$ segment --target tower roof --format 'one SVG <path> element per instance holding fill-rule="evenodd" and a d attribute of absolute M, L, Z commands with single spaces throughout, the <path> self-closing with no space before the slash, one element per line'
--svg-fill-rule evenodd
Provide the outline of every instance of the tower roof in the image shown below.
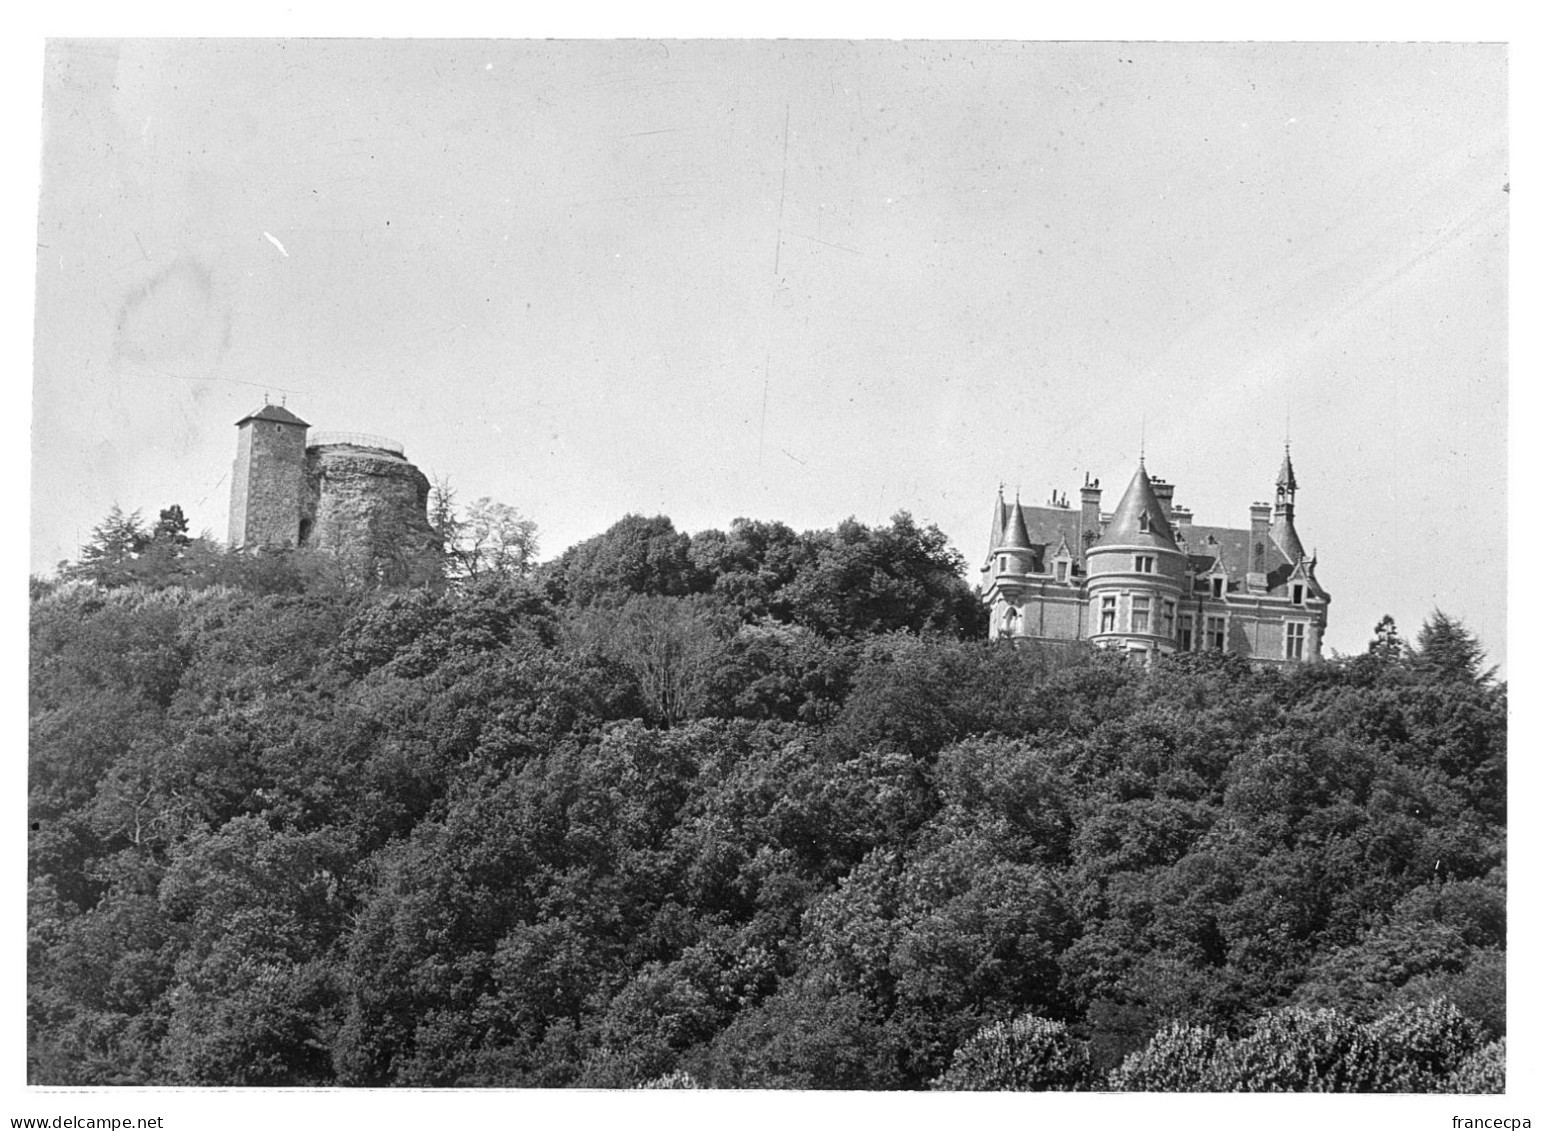
<path fill-rule="evenodd" d="M 998 498 L 993 507 L 993 517 L 988 552 L 993 551 L 999 546 L 1005 529 L 1009 514 L 1009 509 L 1002 494 L 1002 490 L 998 487 Z"/>
<path fill-rule="evenodd" d="M 1299 563 L 1305 556 L 1304 548 L 1294 527 L 1292 519 L 1287 515 L 1278 515 L 1271 528 L 1270 535 L 1272 540 L 1282 553 L 1293 563 Z"/>
<path fill-rule="evenodd" d="M 1131 481 L 1100 541 L 1108 545 L 1124 545 L 1147 546 L 1177 550 L 1173 534 L 1142 461 Z"/>
<path fill-rule="evenodd" d="M 283 407 L 266 404 L 261 409 L 244 417 L 236 423 L 237 428 L 252 420 L 264 420 L 297 425 L 309 428 L 309 424 Z"/>
<path fill-rule="evenodd" d="M 1004 531 L 1000 547 L 1010 549 L 1031 549 L 1031 543 L 1027 530 L 1023 509 L 1019 500 L 1013 503 Z"/>
<path fill-rule="evenodd" d="M 1298 488 L 1290 456 L 1289 447 L 1287 443 L 1282 464 L 1277 479 L 1277 487 L 1283 490 L 1293 492 Z"/>

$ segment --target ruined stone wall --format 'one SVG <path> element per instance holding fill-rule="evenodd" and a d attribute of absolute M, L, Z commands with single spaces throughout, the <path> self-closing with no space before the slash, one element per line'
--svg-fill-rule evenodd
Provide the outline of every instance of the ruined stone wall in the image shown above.
<path fill-rule="evenodd" d="M 347 444 L 326 444 L 309 448 L 305 461 L 305 495 L 299 512 L 302 545 L 335 551 L 352 557 L 383 562 L 400 561 L 438 545 L 426 515 L 430 484 L 421 471 L 400 455 L 380 449 Z"/>

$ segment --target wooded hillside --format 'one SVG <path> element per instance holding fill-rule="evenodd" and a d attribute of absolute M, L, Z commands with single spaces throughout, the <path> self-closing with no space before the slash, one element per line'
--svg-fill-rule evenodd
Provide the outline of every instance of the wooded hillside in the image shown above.
<path fill-rule="evenodd" d="M 1365 654 L 1285 671 L 1256 670 L 1222 653 L 1182 655 L 1148 670 L 1088 647 L 1018 647 L 982 639 L 986 616 L 941 533 L 898 514 L 890 525 L 806 533 L 756 521 L 691 536 L 635 515 L 551 563 L 396 589 L 303 554 L 228 556 L 170 530 L 85 555 L 65 580 L 34 583 L 31 611 L 29 1081 L 41 1084 L 386 1085 L 1481 1090 L 1503 1087 L 1506 695 L 1463 626 L 1435 612 L 1410 646 L 1384 621 Z"/>

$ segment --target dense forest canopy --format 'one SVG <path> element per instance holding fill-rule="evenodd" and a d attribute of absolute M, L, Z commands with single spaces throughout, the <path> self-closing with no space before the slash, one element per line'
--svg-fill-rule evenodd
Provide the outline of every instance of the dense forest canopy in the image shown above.
<path fill-rule="evenodd" d="M 639 515 L 537 567 L 533 526 L 486 501 L 447 541 L 447 570 L 399 569 L 296 552 L 231 555 L 188 533 L 176 507 L 151 526 L 115 510 L 56 580 L 33 580 L 30 683 L 29 1079 L 35 1083 L 879 1088 L 1493 1090 L 1503 1087 L 1506 692 L 1464 626 L 1435 611 L 1411 643 L 1383 620 L 1363 654 L 1285 670 L 1255 669 L 1224 653 L 1181 654 L 1148 670 L 1088 646 L 1018 646 L 985 639 L 986 614 L 941 533 L 908 517 L 806 533 L 755 520 L 693 535 Z"/>

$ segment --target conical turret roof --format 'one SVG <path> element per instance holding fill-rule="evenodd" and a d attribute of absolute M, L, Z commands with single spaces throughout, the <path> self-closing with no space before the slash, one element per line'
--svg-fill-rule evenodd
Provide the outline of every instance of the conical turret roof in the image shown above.
<path fill-rule="evenodd" d="M 1176 550 L 1172 529 L 1166 518 L 1142 461 L 1115 511 L 1111 520 L 1100 541 L 1104 545 L 1123 545 L 1146 546 Z"/>
<path fill-rule="evenodd" d="M 998 498 L 993 508 L 993 517 L 988 552 L 993 551 L 1000 545 L 1009 515 L 1009 510 L 1002 493 L 998 488 Z"/>
<path fill-rule="evenodd" d="M 1027 550 L 1032 548 L 1020 500 L 1014 502 L 1007 519 L 1000 548 Z"/>

